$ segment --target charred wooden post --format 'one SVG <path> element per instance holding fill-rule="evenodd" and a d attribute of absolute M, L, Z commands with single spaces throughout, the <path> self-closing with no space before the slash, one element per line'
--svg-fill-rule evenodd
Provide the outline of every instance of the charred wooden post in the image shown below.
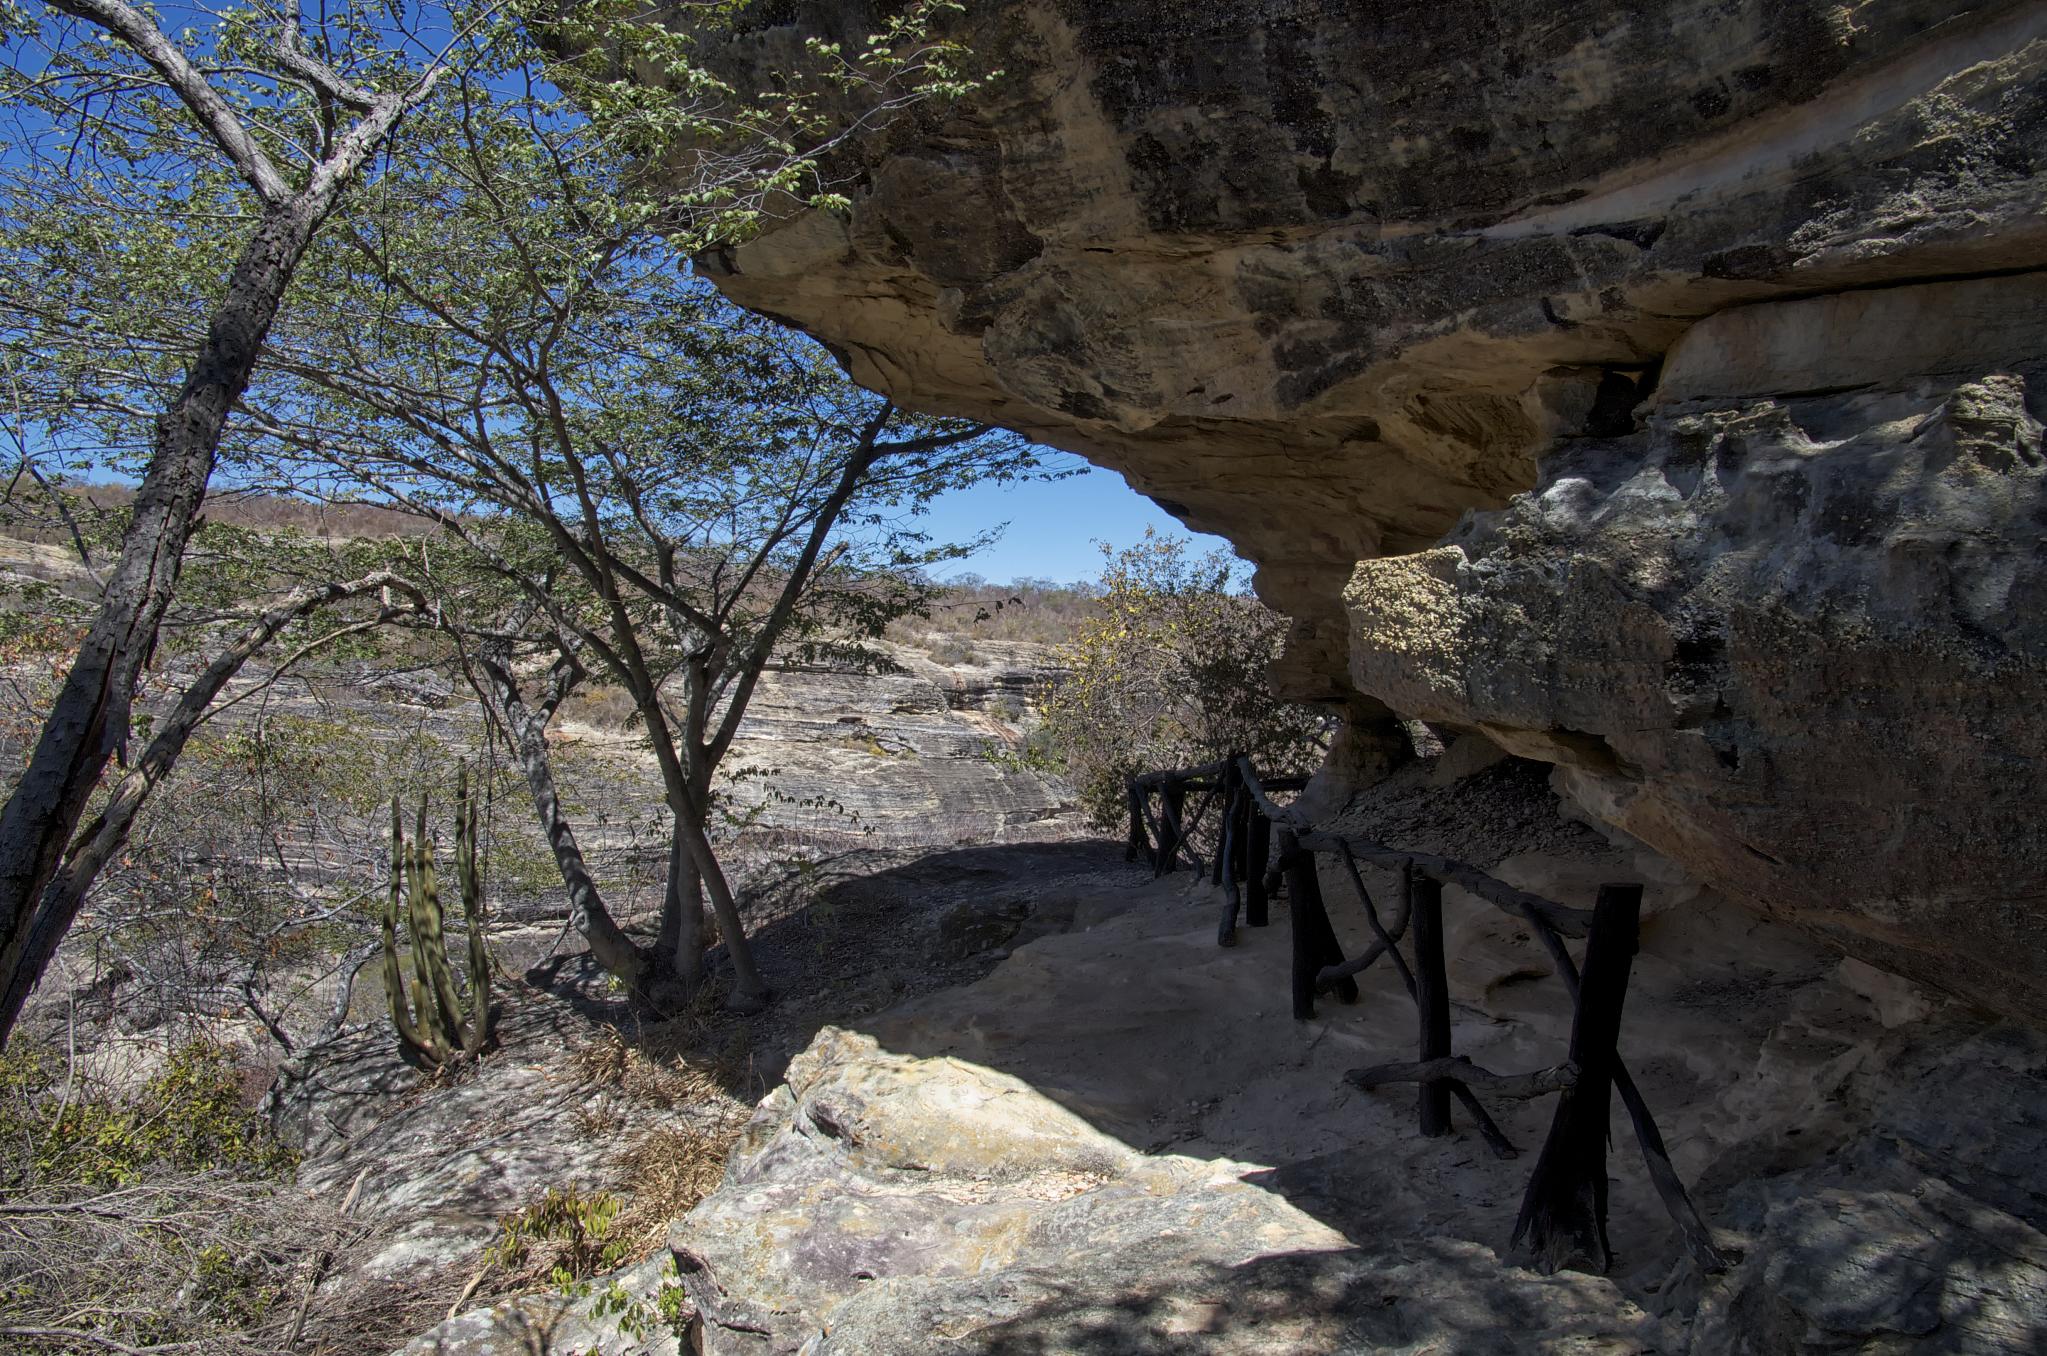
<path fill-rule="evenodd" d="M 1441 883 L 1410 868 L 1406 882 L 1415 949 L 1415 999 L 1418 1012 L 1420 1057 L 1421 1061 L 1446 1060 L 1452 1056 L 1447 975 L 1444 949 Z M 1419 1127 L 1423 1137 L 1439 1137 L 1451 1133 L 1451 1088 L 1447 1080 L 1423 1080 L 1419 1097 Z"/>
<path fill-rule="evenodd" d="M 1495 1095 L 1516 1101 L 1554 1094 L 1576 1085 L 1579 1071 L 1569 1063 L 1524 1074 L 1502 1075 L 1473 1064 L 1466 1056 L 1423 1060 L 1415 1063 L 1362 1067 L 1345 1073 L 1344 1081 L 1364 1091 L 1396 1083 L 1450 1080 L 1480 1087 Z"/>
<path fill-rule="evenodd" d="M 1668 1214 L 1678 1227 L 1689 1253 L 1704 1272 L 1716 1273 L 1726 1269 L 1727 1261 L 1712 1240 L 1710 1229 L 1698 1213 L 1674 1167 L 1653 1116 L 1624 1062 L 1616 1058 L 1614 1069 L 1614 1086 L 1626 1106 L 1651 1179 Z M 1577 967 L 1547 919 L 1532 911 L 1524 911 L 1524 916 L 1553 959 L 1557 972 L 1575 1003 L 1580 998 L 1581 982 Z"/>
<path fill-rule="evenodd" d="M 1286 872 L 1291 931 L 1292 967 L 1292 1012 L 1296 1021 L 1314 1017 L 1314 975 L 1319 969 L 1319 952 L 1308 918 L 1309 910 L 1321 910 L 1320 891 L 1312 856 L 1300 848 L 1295 833 L 1282 830 L 1279 841 L 1281 865 Z"/>
<path fill-rule="evenodd" d="M 1343 964 L 1343 954 L 1329 920 L 1319 884 L 1314 854 L 1301 846 L 1292 830 L 1282 830 L 1280 837 L 1281 863 L 1287 874 L 1287 892 L 1292 933 L 1292 978 L 1293 1014 L 1298 1021 L 1313 1018 L 1317 976 L 1324 967 Z M 1354 1003 L 1359 991 L 1354 979 L 1341 981 L 1335 990 L 1341 1002 Z"/>
<path fill-rule="evenodd" d="M 1146 813 L 1144 803 L 1147 793 L 1140 789 L 1136 779 L 1126 780 L 1126 802 L 1129 819 L 1129 826 L 1125 857 L 1126 862 L 1143 861 L 1153 865 L 1151 840 L 1145 824 Z"/>
<path fill-rule="evenodd" d="M 1247 880 L 1247 856 L 1253 806 L 1251 766 L 1247 756 L 1237 755 L 1229 759 L 1228 766 L 1235 790 L 1233 818 L 1235 851 L 1231 860 L 1230 867 L 1236 881 L 1241 884 Z"/>
<path fill-rule="evenodd" d="M 1569 1056 L 1579 1072 L 1574 1085 L 1562 1091 L 1555 1116 L 1526 1191 L 1513 1236 L 1514 1247 L 1538 1269 L 1548 1274 L 1567 1267 L 1604 1274 L 1613 1262 L 1607 1233 L 1608 1191 L 1606 1160 L 1612 1088 L 1619 1065 L 1617 1042 L 1627 985 L 1637 941 L 1642 888 L 1635 885 L 1606 885 L 1599 892 L 1578 993 Z"/>
<path fill-rule="evenodd" d="M 1383 955 L 1389 955 L 1411 999 L 1419 1002 L 1416 981 L 1395 944 L 1409 926 L 1412 902 L 1408 883 L 1413 873 L 1412 862 L 1403 866 L 1399 912 L 1390 926 L 1382 922 L 1347 841 L 1337 838 L 1339 852 L 1376 940 L 1357 956 L 1336 967 L 1326 969 L 1318 979 L 1318 991 L 1328 992 L 1342 979 L 1361 973 Z"/>
<path fill-rule="evenodd" d="M 1236 813 L 1236 764 L 1226 764 L 1216 780 L 1216 804 L 1220 809 L 1220 820 L 1216 829 L 1216 856 L 1208 864 L 1208 884 L 1222 886 L 1222 864 L 1228 859 L 1230 842 L 1230 817 Z"/>
<path fill-rule="evenodd" d="M 1450 1080 L 1445 1084 L 1471 1116 L 1481 1136 L 1494 1156 L 1505 1161 L 1518 1158 L 1519 1150 L 1507 1137 L 1504 1132 L 1486 1111 L 1473 1092 L 1462 1081 Z"/>
<path fill-rule="evenodd" d="M 1160 790 L 1163 825 L 1157 871 L 1162 875 L 1178 870 L 1180 852 L 1184 844 L 1184 815 L 1186 788 L 1185 783 L 1177 780 L 1167 780 Z"/>
<path fill-rule="evenodd" d="M 1224 792 L 1225 808 L 1222 823 L 1222 840 L 1216 855 L 1214 874 L 1224 893 L 1224 906 L 1218 929 L 1218 945 L 1226 947 L 1235 946 L 1236 928 L 1241 904 L 1238 876 L 1239 859 L 1244 851 L 1239 827 L 1241 802 L 1249 798 L 1240 784 L 1237 767 L 1232 763 L 1224 773 Z"/>
<path fill-rule="evenodd" d="M 1269 925 L 1268 902 L 1270 889 L 1267 874 L 1271 854 L 1273 826 L 1271 821 L 1252 802 L 1252 798 L 1246 794 L 1247 831 L 1245 847 L 1245 920 L 1248 926 L 1262 928 Z"/>

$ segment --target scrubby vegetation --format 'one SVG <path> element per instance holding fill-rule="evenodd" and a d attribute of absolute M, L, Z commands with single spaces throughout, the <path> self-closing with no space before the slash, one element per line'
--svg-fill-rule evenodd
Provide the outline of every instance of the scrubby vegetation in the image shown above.
<path fill-rule="evenodd" d="M 858 49 L 813 45 L 775 94 L 739 92 L 696 64 L 686 38 L 607 3 L 531 15 L 495 6 L 235 7 L 194 28 L 118 0 L 54 0 L 44 9 L 0 6 L 10 155 L 0 158 L 0 423 L 17 464 L 0 495 L 0 1056 L 0 1344 L 51 1350 L 318 1351 L 397 1335 L 435 1306 L 593 1279 L 654 1249 L 665 1222 L 710 1191 L 754 1088 L 741 1041 L 706 1054 L 700 1023 L 720 1003 L 751 1013 L 770 1001 L 740 908 L 739 845 L 780 847 L 765 810 L 795 807 L 852 827 L 833 789 L 797 796 L 726 760 L 762 675 L 785 664 L 861 673 L 1015 663 L 971 716 L 992 757 L 1097 782 L 1221 740 L 1282 757 L 1280 725 L 1234 690 L 1214 720 L 1142 694 L 1163 681 L 1197 704 L 1226 691 L 1197 658 L 1262 661 L 1272 625 L 1221 575 L 1149 543 L 1097 585 L 940 579 L 982 543 L 931 538 L 921 515 L 945 493 L 1060 471 L 1020 438 L 970 421 L 917 417 L 852 384 L 826 351 L 727 305 L 687 269 L 691 251 L 748 238 L 779 205 L 844 206 L 825 167 L 844 118 L 875 119 L 973 89 L 977 78 L 939 28 L 952 0 L 916 0 Z M 552 936 L 508 964 L 513 926 L 566 919 L 610 978 L 635 1032 L 577 1054 L 591 1139 L 622 1135 L 609 1187 L 559 1186 L 512 1212 L 478 1273 L 420 1283 L 401 1305 L 337 1298 L 329 1269 L 371 1236 L 340 1199 L 308 1200 L 267 1114 L 310 1056 L 374 1021 L 434 1092 L 487 1062 L 493 1006 Z M 1172 672 L 1104 620 L 1154 605 Z M 857 719 L 818 738 L 886 764 L 904 752 Z M 462 913 L 433 905 L 435 833 L 455 848 Z M 647 101 L 614 62 L 664 72 L 693 98 Z M 688 146 L 695 180 L 657 190 L 642 169 Z M 1041 726 L 1029 674 L 1074 667 Z M 653 1129 L 615 1109 L 688 1111 Z M 1106 721 L 1140 730 L 1111 753 Z"/>
<path fill-rule="evenodd" d="M 1284 641 L 1285 619 L 1262 606 L 1241 587 L 1238 562 L 1224 551 L 1198 554 L 1183 540 L 1150 534 L 1122 551 L 1106 547 L 1102 583 L 1064 654 L 1070 671 L 1046 704 L 1046 734 L 1098 826 L 1114 831 L 1127 817 L 1125 783 L 1139 773 L 1202 764 L 1232 753 L 1249 753 L 1261 769 L 1283 776 L 1310 770 L 1326 747 L 1331 717 L 1321 708 L 1275 700 L 1266 674 Z"/>
<path fill-rule="evenodd" d="M 287 1185 L 297 1155 L 280 1145 L 250 1106 L 249 1091 L 230 1053 L 201 1040 L 171 1049 L 159 1068 L 129 1083 L 33 1048 L 11 1048 L 0 1060 L 0 1344 L 78 1349 L 177 1349 L 188 1345 L 225 1353 L 275 1351 L 297 1333 L 334 1326 L 333 1308 L 316 1305 L 311 1287 L 319 1267 L 348 1234 L 348 1223 Z"/>

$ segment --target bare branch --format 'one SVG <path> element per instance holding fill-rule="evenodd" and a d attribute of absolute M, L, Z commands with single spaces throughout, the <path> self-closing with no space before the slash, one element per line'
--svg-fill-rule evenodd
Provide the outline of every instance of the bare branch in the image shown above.
<path fill-rule="evenodd" d="M 267 205 L 283 204 L 292 194 L 289 185 L 228 104 L 147 14 L 122 0 L 48 0 L 53 8 L 101 27 L 116 36 L 158 72 Z"/>

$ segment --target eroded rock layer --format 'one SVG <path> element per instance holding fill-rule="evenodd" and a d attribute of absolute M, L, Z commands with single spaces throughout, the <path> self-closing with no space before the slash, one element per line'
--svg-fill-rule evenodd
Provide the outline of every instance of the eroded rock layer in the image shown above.
<path fill-rule="evenodd" d="M 1560 761 L 1579 800 L 1737 897 L 1822 928 L 1862 953 L 2039 1019 L 2047 937 L 2036 916 L 2047 875 L 2020 808 L 2039 799 L 2036 636 L 2028 603 L 2041 545 L 2033 270 L 2047 264 L 2047 7 L 1965 0 L 1323 3 L 1312 0 L 996 0 L 971 6 L 967 36 L 1007 74 L 966 106 L 900 123 L 858 148 L 851 213 L 807 216 L 709 263 L 723 289 L 832 343 L 858 379 L 921 407 L 984 416 L 1114 467 L 1193 526 L 1227 535 L 1257 566 L 1260 591 L 1299 621 L 1288 674 L 1293 690 L 1492 732 L 1517 750 Z M 864 23 L 863 5 L 813 0 L 777 12 L 827 31 Z"/>
<path fill-rule="evenodd" d="M 1360 687 L 1425 718 L 1477 727 L 1500 746 L 1559 765 L 1559 783 L 1576 801 L 1748 902 L 1823 931 L 1843 946 L 2009 1010 L 2047 1016 L 2041 973 L 2047 950 L 2047 845 L 2038 832 L 2039 752 L 2047 742 L 2047 557 L 2039 548 L 2047 475 L 2039 413 L 2047 410 L 2047 274 L 1888 289 L 1727 310 L 1693 328 L 1674 349 L 1639 435 L 1568 441 L 1544 459 L 1542 484 L 1501 512 L 1472 515 L 1436 549 L 1360 564 L 1351 585 L 1352 671 Z"/>

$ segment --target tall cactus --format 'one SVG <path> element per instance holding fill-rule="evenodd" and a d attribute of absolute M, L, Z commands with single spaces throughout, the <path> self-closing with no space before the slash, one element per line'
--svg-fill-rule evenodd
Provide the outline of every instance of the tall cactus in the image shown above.
<path fill-rule="evenodd" d="M 476 1056 L 488 1038 L 490 1025 L 490 981 L 480 877 L 476 867 L 477 821 L 465 766 L 459 770 L 456 821 L 456 866 L 468 934 L 469 1008 L 465 1013 L 454 973 L 448 961 L 438 883 L 426 829 L 426 805 L 422 797 L 412 844 L 407 845 L 399 800 L 393 797 L 391 879 L 382 925 L 383 974 L 393 1025 L 406 1060 L 434 1070 Z M 398 957 L 397 934 L 401 905 L 405 911 L 411 938 L 413 982 L 409 999 Z"/>

